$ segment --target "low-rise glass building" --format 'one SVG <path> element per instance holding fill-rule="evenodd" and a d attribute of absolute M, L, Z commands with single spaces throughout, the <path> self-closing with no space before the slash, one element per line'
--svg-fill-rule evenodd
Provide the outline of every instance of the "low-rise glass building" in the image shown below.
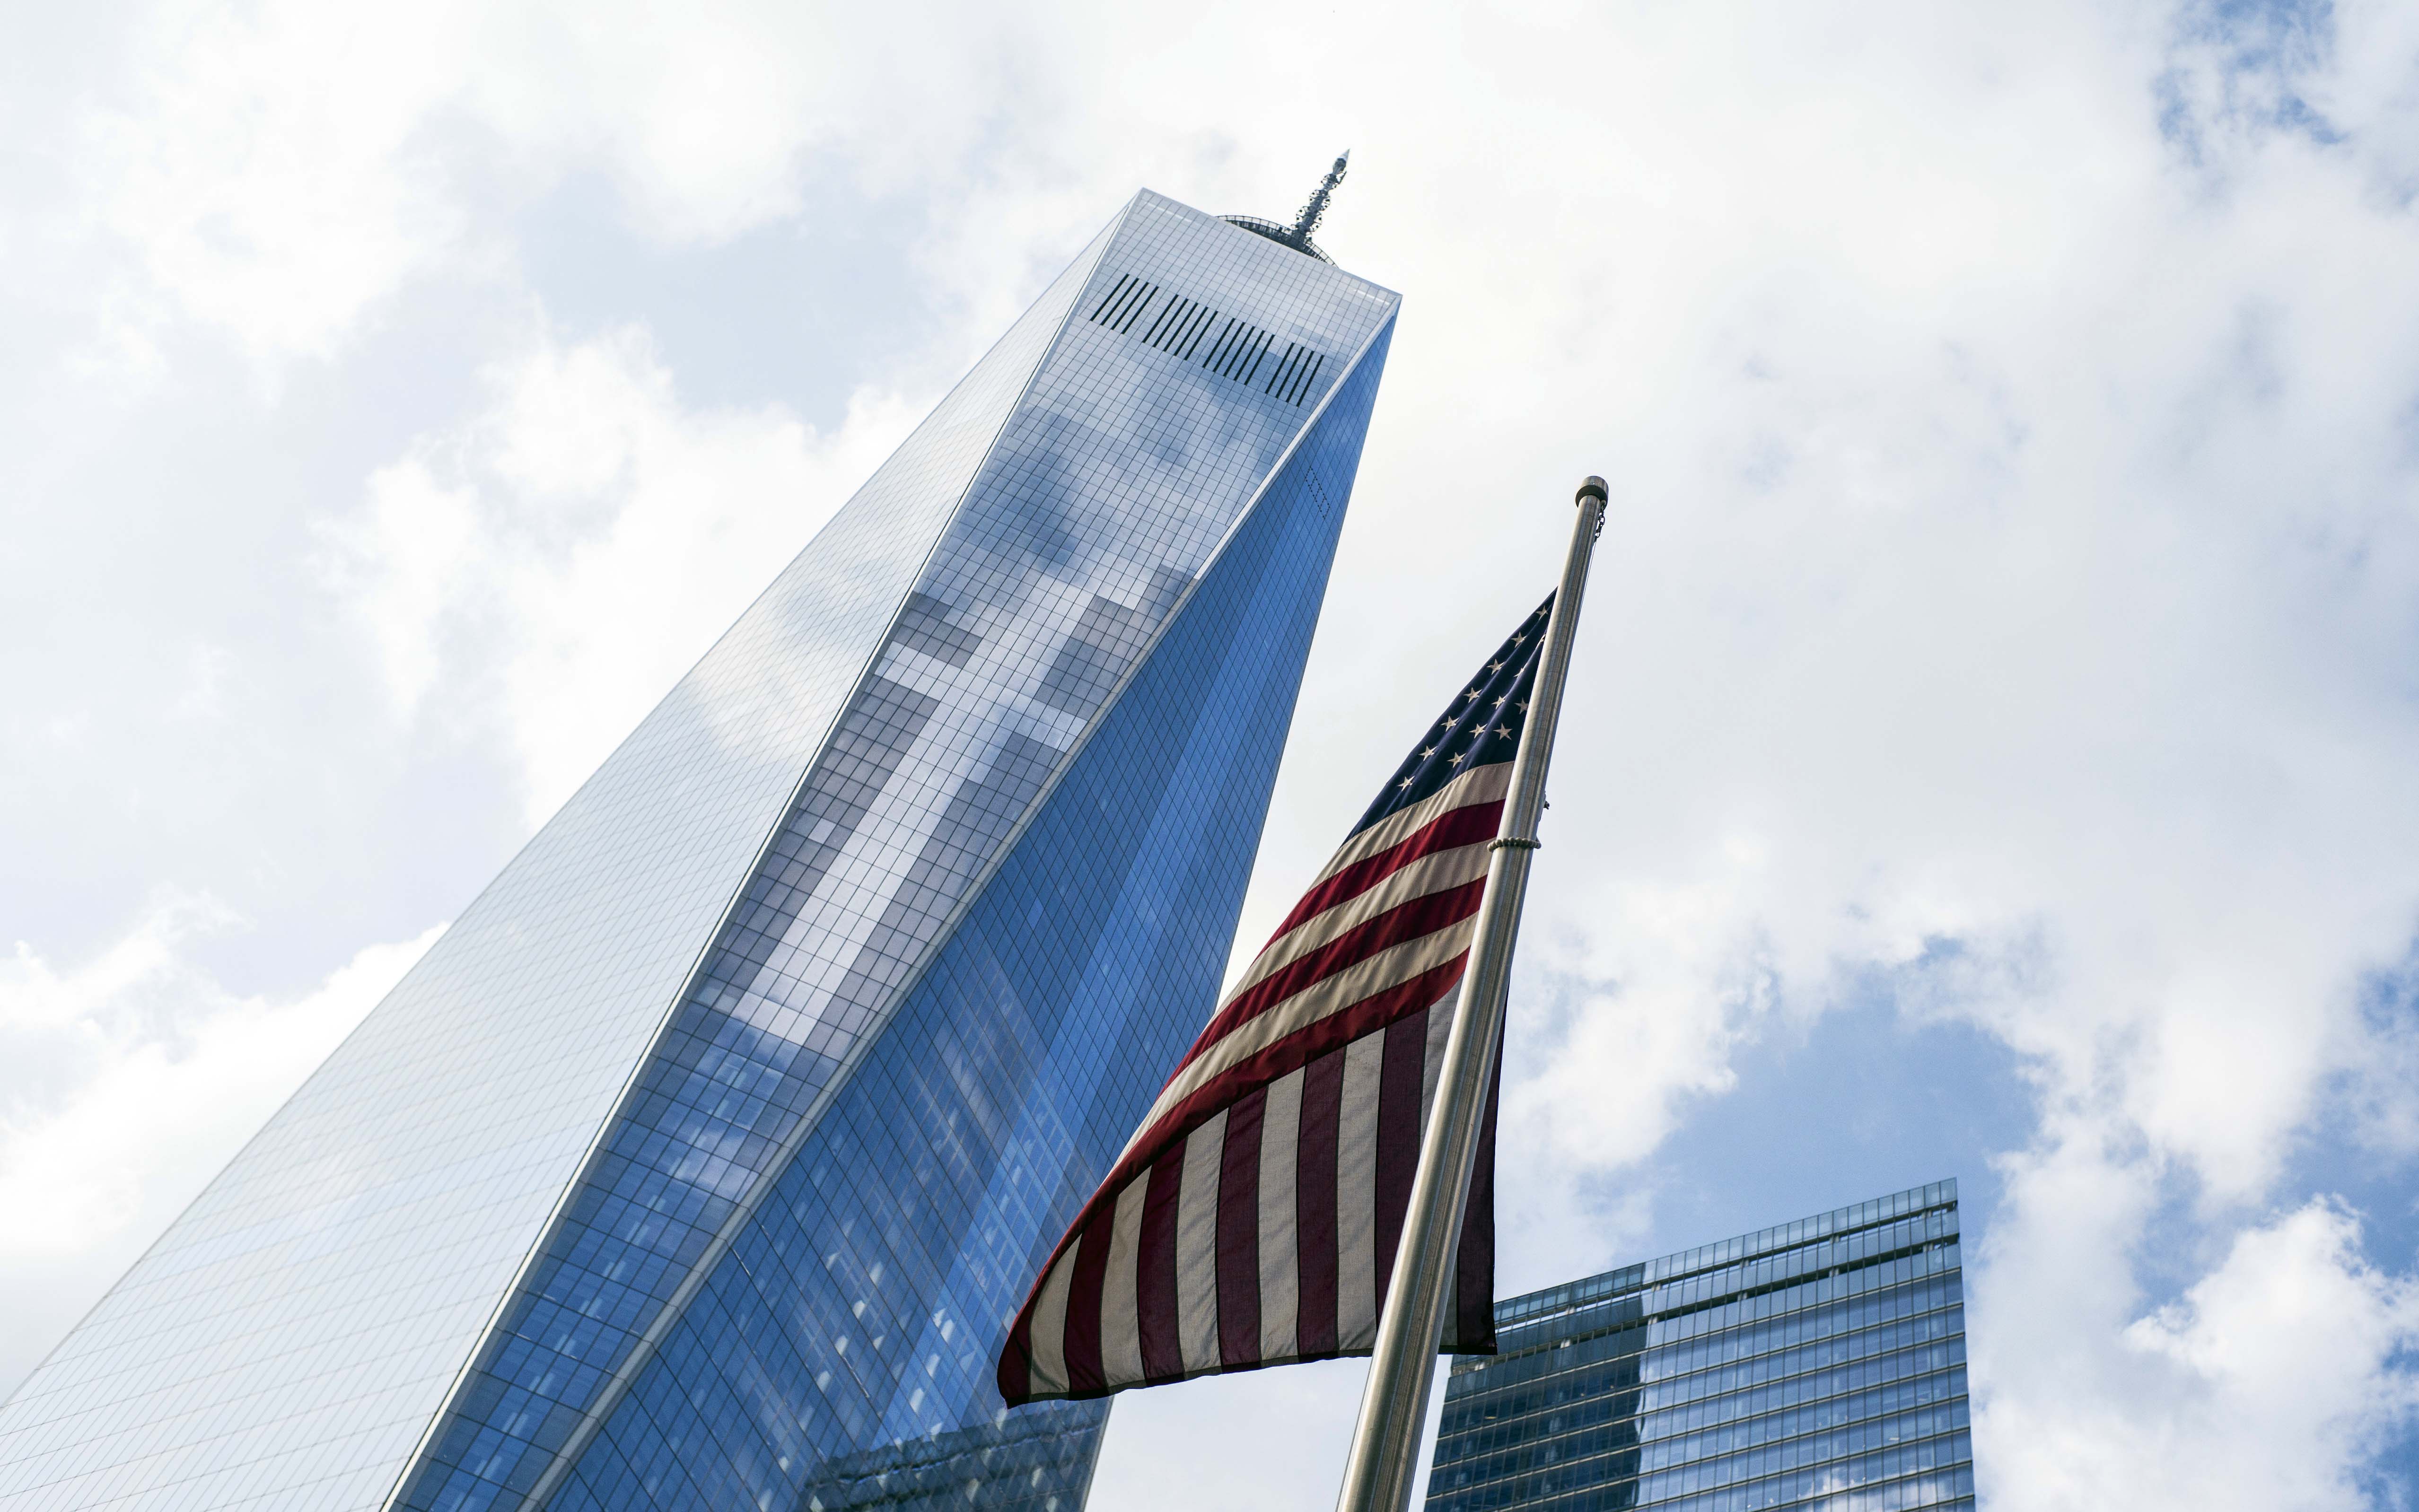
<path fill-rule="evenodd" d="M 1500 1353 L 1455 1364 L 1431 1471 L 1427 1512 L 1492 1512 L 1511 1508 L 1576 1512 L 1753 1512 L 1807 1505 L 1831 1512 L 1970 1509 L 1973 1504 L 1957 1188 L 1952 1179 L 1499 1303 Z"/>

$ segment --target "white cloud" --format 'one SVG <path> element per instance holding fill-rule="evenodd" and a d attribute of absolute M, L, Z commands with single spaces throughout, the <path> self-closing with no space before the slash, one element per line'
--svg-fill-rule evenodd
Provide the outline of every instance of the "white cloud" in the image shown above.
<path fill-rule="evenodd" d="M 2132 1324 L 2125 1344 L 2173 1371 L 2171 1387 L 2134 1400 L 2134 1412 L 2157 1425 L 2150 1433 L 2105 1433 L 2112 1452 L 2136 1458 L 2145 1441 L 2171 1451 L 2132 1459 L 2143 1482 L 2157 1474 L 2164 1494 L 2201 1505 L 2359 1504 L 2365 1499 L 2345 1472 L 2419 1409 L 2419 1376 L 2411 1369 L 2406 1351 L 2419 1339 L 2419 1291 L 2410 1280 L 2384 1275 L 2361 1258 L 2357 1220 L 2341 1208 L 2318 1200 L 2273 1223 L 2239 1233 L 2223 1262 L 2180 1300 Z M 2145 1458 L 2164 1468 L 2146 1473 Z"/>
<path fill-rule="evenodd" d="M 0 1380 L 12 1387 L 54 1339 L 63 1319 L 89 1305 L 439 935 L 441 924 L 408 941 L 365 947 L 305 994 L 282 999 L 233 992 L 192 957 L 194 945 L 239 922 L 206 897 L 174 897 L 160 903 L 131 931 L 88 962 L 62 970 L 21 940 L 0 969 L 0 1290 L 12 1300 L 0 1333 Z"/>
<path fill-rule="evenodd" d="M 1357 148 L 1328 246 L 1409 296 L 1246 935 L 1264 930 L 1434 700 L 1435 676 L 1543 586 L 1573 475 L 1602 470 L 1617 487 L 1530 920 L 1528 958 L 1564 1000 L 1525 1027 L 1508 1125 L 1555 1194 L 1612 1190 L 1683 1120 L 1724 1115 L 1736 1049 L 1884 980 L 1916 1016 L 1974 1022 L 2018 1053 L 2041 1124 L 2003 1165 L 2010 1197 L 1973 1262 L 1988 1488 L 2005 1507 L 2347 1500 L 2410 1388 L 2372 1343 L 2409 1337 L 2407 1281 L 2358 1260 L 2349 1220 L 2294 1170 L 2348 1088 L 2363 1136 L 2387 1159 L 2413 1149 L 2410 1006 L 2363 1007 L 2367 973 L 2404 962 L 2419 908 L 2419 727 L 2406 672 L 2419 571 L 2411 407 L 2419 388 L 2419 37 L 2410 6 L 2358 0 L 2266 23 L 2243 7 L 2031 8 L 2020 26 L 1938 7 L 1410 9 L 1359 17 L 1262 10 L 1206 27 L 1191 13 L 441 8 L 377 17 L 291 5 L 149 12 L 127 87 L 85 121 L 88 225 L 130 260 L 103 304 L 140 340 L 192 321 L 270 359 L 327 352 L 445 279 L 518 289 L 518 221 L 580 175 L 609 182 L 638 238 L 667 257 L 772 224 L 825 236 L 833 205 L 886 196 L 911 208 L 920 273 L 995 331 L 1045 263 L 1141 180 L 1220 209 L 1281 210 L 1336 146 Z M 921 409 L 870 395 L 828 436 L 778 408 L 685 404 L 664 360 L 633 326 L 585 340 L 521 327 L 491 333 L 482 410 L 460 424 L 346 455 L 364 492 L 322 541 L 399 718 L 496 735 L 532 821 L 576 784 Z M 1199 1413 L 1313 1390 L 1289 1381 L 1198 1387 L 1119 1408 L 1119 1429 L 1174 1464 Z M 1316 1452 L 1220 1470 L 1226 1500 L 1325 1504 Z M 2216 1468 L 2192 1493 L 2138 1480 L 2153 1444 Z M 1635 1202 L 1564 1215 L 1623 1245 L 1645 1227 Z M 2288 1327 L 2291 1297 L 2366 1332 Z M 789 289 L 735 289 L 727 317 Z"/>
<path fill-rule="evenodd" d="M 368 304 L 460 247 L 465 219 L 424 135 L 434 108 L 461 88 L 455 70 L 467 38 L 442 8 L 365 12 L 303 5 L 270 5 L 249 15 L 184 5 L 152 11 L 138 35 L 125 104 L 92 111 L 79 136 L 90 225 L 131 253 L 135 279 L 116 292 L 116 316 L 138 330 L 170 312 L 221 330 L 254 353 L 323 355 Z"/>
<path fill-rule="evenodd" d="M 516 758 L 531 823 L 551 813 L 913 424 L 915 403 L 861 391 L 837 431 L 822 436 L 778 409 L 693 410 L 684 407 L 642 332 L 628 329 L 565 347 L 542 334 L 486 374 L 486 407 L 462 427 L 425 437 L 369 479 L 364 509 L 322 525 L 324 571 L 372 638 L 396 713 L 497 729 Z M 430 706 L 440 675 L 449 693 L 441 710 Z"/>
<path fill-rule="evenodd" d="M 63 233 L 126 255 L 124 275 L 92 295 L 108 347 L 150 359 L 155 332 L 177 319 L 209 329 L 263 363 L 330 355 L 416 278 L 505 275 L 515 253 L 493 224 L 583 173 L 615 185 L 630 226 L 665 244 L 712 244 L 797 213 L 816 152 L 876 195 L 949 176 L 1019 49 L 998 11 L 977 7 L 918 25 L 875 24 L 850 9 L 707 4 L 671 12 L 639 5 L 431 5 L 378 12 L 270 0 L 242 8 L 164 3 L 137 14 L 122 80 L 82 114 L 68 148 L 84 201 Z"/>
<path fill-rule="evenodd" d="M 1575 935 L 1579 949 L 1559 952 L 1577 971 L 1551 983 L 1550 1008 L 1533 1007 L 1516 1030 L 1525 1041 L 1513 1057 L 1543 1069 L 1509 1088 L 1504 1148 L 1550 1154 L 1551 1164 L 1575 1174 L 1634 1164 L 1651 1153 L 1678 1121 L 1687 1100 L 1722 1093 L 1734 1084 L 1729 1061 L 1733 1043 L 1756 1034 L 1778 1009 L 1776 973 L 1741 894 L 1751 893 L 1759 860 L 1749 846 L 1734 843 L 1705 869 L 1712 872 L 1660 887 L 1639 884 L 1624 887 L 1611 908 L 1624 928 Z"/>
<path fill-rule="evenodd" d="M 2043 1316 L 2071 1318 L 2095 1331 L 2118 1322 L 2109 1305 L 2123 1281 L 2027 1293 L 2021 1280 L 2041 1256 L 2018 1251 L 2000 1255 L 1976 1292 L 1979 1477 L 2003 1505 L 2120 1504 L 2236 1509 L 2368 1507 L 2380 1488 L 2364 1470 L 2371 1456 L 2411 1425 L 2419 1390 L 2408 1351 L 2419 1341 L 2419 1284 L 2381 1273 L 2361 1256 L 2359 1220 L 2343 1207 L 2319 1198 L 2237 1231 L 2215 1264 L 2177 1300 L 2115 1328 L 2116 1350 L 2078 1349 L 2040 1326 Z M 2032 1250 L 2061 1227 L 2080 1232 L 2083 1250 L 2124 1226 L 2081 1184 L 2040 1170 L 2026 1181 L 2075 1203 L 2020 1242 Z"/>

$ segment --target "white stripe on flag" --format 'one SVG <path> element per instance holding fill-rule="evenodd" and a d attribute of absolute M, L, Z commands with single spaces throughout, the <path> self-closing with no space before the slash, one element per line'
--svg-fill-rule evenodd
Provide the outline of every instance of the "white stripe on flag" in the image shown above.
<path fill-rule="evenodd" d="M 1030 1335 L 1033 1351 L 1030 1371 L 1034 1389 L 1059 1392 L 1069 1390 L 1069 1375 L 1065 1358 L 1066 1318 L 1075 1262 L 1082 1244 L 1070 1245 L 1046 1279 L 1037 1302 Z"/>
<path fill-rule="evenodd" d="M 1504 797 L 1509 789 L 1512 763 L 1499 762 L 1483 765 L 1456 779 L 1415 805 L 1390 815 L 1349 838 L 1313 882 L 1313 887 L 1356 862 L 1393 847 L 1445 812 L 1469 804 L 1489 802 Z"/>
<path fill-rule="evenodd" d="M 1297 1176 L 1302 1102 L 1305 1072 L 1300 1068 L 1268 1087 L 1260 1146 L 1257 1238 L 1259 1273 L 1260 1360 L 1290 1359 L 1296 1350 L 1299 1296 Z"/>
<path fill-rule="evenodd" d="M 1483 878 L 1488 866 L 1489 847 L 1482 841 L 1426 856 L 1397 871 L 1377 886 L 1305 921 L 1273 942 L 1254 961 L 1227 1001 L 1282 968 L 1384 912 L 1420 897 L 1465 886 Z"/>
<path fill-rule="evenodd" d="M 1370 1348 L 1374 1340 L 1377 1312 L 1375 1291 L 1375 1225 L 1377 1139 L 1386 1033 L 1382 1030 L 1358 1038 L 1348 1046 L 1341 1092 L 1336 1160 L 1337 1205 L 1337 1307 L 1338 1349 L 1347 1350 Z"/>
<path fill-rule="evenodd" d="M 1114 1381 L 1139 1380 L 1143 1374 L 1138 1323 L 1137 1268 L 1140 1227 L 1150 1179 L 1147 1170 L 1127 1184 L 1118 1196 L 1112 1225 L 1111 1246 L 1102 1282 L 1101 1344 L 1103 1379 Z"/>
<path fill-rule="evenodd" d="M 1222 1110 L 1190 1135 L 1186 1148 L 1179 1202 L 1177 1246 L 1179 1322 L 1182 1366 L 1188 1373 L 1216 1368 L 1221 1363 L 1218 1334 L 1217 1254 L 1218 1199 L 1228 1110 Z"/>
<path fill-rule="evenodd" d="M 1427 1119 L 1434 1103 L 1435 1092 L 1456 1009 L 1460 986 L 1457 981 L 1455 988 L 1427 1011 L 1426 1042 L 1424 1055 L 1421 1111 L 1421 1135 L 1424 1143 Z"/>
<path fill-rule="evenodd" d="M 1129 1153 L 1165 1114 L 1209 1081 L 1280 1040 L 1465 953 L 1474 928 L 1474 915 L 1431 933 L 1393 947 L 1290 995 L 1218 1041 L 1171 1080 L 1125 1149 Z"/>

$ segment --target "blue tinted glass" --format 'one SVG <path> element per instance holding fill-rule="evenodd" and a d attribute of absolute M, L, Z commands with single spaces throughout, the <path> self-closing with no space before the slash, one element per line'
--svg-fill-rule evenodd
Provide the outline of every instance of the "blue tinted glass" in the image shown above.
<path fill-rule="evenodd" d="M 753 1504 L 835 1462 L 841 1484 L 907 1473 L 887 1447 L 913 1440 L 935 1478 L 954 1474 L 937 1439 L 978 1424 L 965 1361 L 993 1350 L 991 1292 L 971 1311 L 958 1293 L 1006 1283 L 995 1253 L 974 1265 L 960 1249 L 1028 1246 L 1060 1188 L 1097 1180 L 1092 1143 L 1119 1140 L 1210 1009 L 1381 363 L 1392 297 L 1323 264 L 1145 194 L 1114 230 L 677 1009 L 402 1497 L 412 1512 L 453 1512 L 615 1492 L 678 1505 Z M 1099 1412 L 981 1426 L 984 1458 L 1015 1434 L 1027 1489 L 1045 1503 L 1086 1478 Z M 727 1400 L 758 1404 L 721 1423 L 692 1378 L 731 1354 L 750 1291 L 767 1278 L 792 1334 Z M 983 921 L 1007 931 L 982 979 L 1016 982 L 1009 997 L 952 999 L 964 1021 L 927 1022 Z M 777 1211 L 801 1180 L 842 1220 L 839 1237 L 787 1238 Z M 1000 861 L 1013 841 L 1019 864 L 1071 866 L 1051 892 L 1025 897 Z M 1016 1168 L 975 1230 L 981 1183 L 1011 1146 Z M 893 1378 L 912 1340 L 923 1379 Z M 1079 1033 L 1052 1026 L 1060 1011 L 1090 1015 Z M 884 1184 L 894 1172 L 914 1180 L 912 1203 Z"/>
<path fill-rule="evenodd" d="M 579 1462 L 558 1507 L 913 1504 L 901 1482 L 953 1505 L 1079 1505 L 1104 1403 L 1004 1409 L 992 1381 L 1003 1321 L 1213 1004 L 1338 523 L 1320 497 L 1348 481 L 1377 373 L 1365 368 L 1232 542 L 840 1094 Z M 657 1463 L 679 1466 L 655 1492 L 634 1493 Z M 714 1452 L 671 1449 L 713 1437 Z"/>
<path fill-rule="evenodd" d="M 1500 1354 L 1455 1365 L 1430 1474 L 1429 1512 L 1512 1508 L 1745 1512 L 1807 1502 L 1880 1509 L 1971 1507 L 1973 1494 L 1955 1183 L 1946 1181 L 1502 1303 Z"/>

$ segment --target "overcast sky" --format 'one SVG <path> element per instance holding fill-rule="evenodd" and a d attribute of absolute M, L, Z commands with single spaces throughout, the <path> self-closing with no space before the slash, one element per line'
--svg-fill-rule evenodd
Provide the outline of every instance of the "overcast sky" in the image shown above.
<path fill-rule="evenodd" d="M 1513 1002 L 1501 1280 L 1507 1294 L 1951 1174 L 1964 1182 L 1979 1486 L 1995 1508 L 2406 1506 L 2419 1456 L 2419 7 L 2401 3 L 1422 7 L 336 5 L 15 7 L 0 65 L 0 1391 L 22 1377 L 1075 251 L 1142 185 L 1211 211 L 1288 216 L 1337 149 L 1354 152 L 1322 242 L 1405 302 L 1243 927 L 1263 935 L 1447 692 L 1550 581 L 1579 475 L 1613 483 Z M 1094 1506 L 1328 1508 L 1363 1367 L 1351 1362 L 1136 1393 L 1116 1409 Z"/>

